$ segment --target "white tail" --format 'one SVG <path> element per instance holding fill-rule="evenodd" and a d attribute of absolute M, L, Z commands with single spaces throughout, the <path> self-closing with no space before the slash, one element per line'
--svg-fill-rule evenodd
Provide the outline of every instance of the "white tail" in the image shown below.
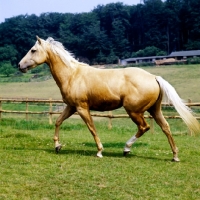
<path fill-rule="evenodd" d="M 192 110 L 184 104 L 182 100 L 177 93 L 173 87 L 166 81 L 161 77 L 160 76 L 156 76 L 156 80 L 157 80 L 163 93 L 173 105 L 183 120 L 191 131 L 195 132 L 199 132 L 200 126 L 199 127 L 199 123 L 197 120 L 192 114 Z"/>

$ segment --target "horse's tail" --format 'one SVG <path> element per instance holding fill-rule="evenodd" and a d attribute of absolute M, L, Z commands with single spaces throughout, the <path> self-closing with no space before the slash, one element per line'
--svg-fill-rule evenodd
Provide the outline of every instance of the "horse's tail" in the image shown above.
<path fill-rule="evenodd" d="M 182 99 L 179 96 L 172 85 L 171 85 L 161 77 L 160 76 L 156 76 L 156 79 L 159 84 L 161 89 L 163 93 L 167 98 L 170 104 L 170 102 L 171 102 L 183 120 L 191 131 L 195 132 L 199 132 L 200 127 L 199 123 L 196 118 L 192 115 L 192 110 L 184 104 Z"/>

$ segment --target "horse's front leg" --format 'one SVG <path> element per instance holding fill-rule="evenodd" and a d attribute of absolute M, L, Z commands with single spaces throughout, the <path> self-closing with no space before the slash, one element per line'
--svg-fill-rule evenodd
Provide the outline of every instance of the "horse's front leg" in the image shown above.
<path fill-rule="evenodd" d="M 83 107 L 79 107 L 78 106 L 77 111 L 86 124 L 88 128 L 93 136 L 97 146 L 98 151 L 97 153 L 97 157 L 101 157 L 100 158 L 104 156 L 102 156 L 103 146 L 101 142 L 100 139 L 97 134 L 93 121 L 92 117 L 91 117 L 89 109 L 81 108 Z"/>
<path fill-rule="evenodd" d="M 55 125 L 55 132 L 54 139 L 55 149 L 57 153 L 59 152 L 62 146 L 59 142 L 59 132 L 60 126 L 64 120 L 68 118 L 73 114 L 75 113 L 76 109 L 76 108 L 69 106 L 68 105 L 57 119 Z"/>

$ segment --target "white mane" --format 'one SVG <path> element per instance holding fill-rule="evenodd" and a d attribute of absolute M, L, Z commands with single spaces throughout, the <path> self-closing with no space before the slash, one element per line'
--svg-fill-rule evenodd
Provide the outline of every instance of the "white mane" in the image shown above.
<path fill-rule="evenodd" d="M 61 58 L 61 59 L 66 65 L 70 67 L 75 68 L 75 63 L 79 63 L 78 62 L 73 56 L 73 54 L 72 54 L 66 50 L 62 43 L 59 42 L 54 40 L 52 37 L 48 37 L 46 41 L 47 42 L 49 43 L 52 51 Z"/>

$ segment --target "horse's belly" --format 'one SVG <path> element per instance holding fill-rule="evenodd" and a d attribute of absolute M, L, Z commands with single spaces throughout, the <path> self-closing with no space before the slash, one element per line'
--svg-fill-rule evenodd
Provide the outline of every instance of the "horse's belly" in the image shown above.
<path fill-rule="evenodd" d="M 122 102 L 119 100 L 115 100 L 109 101 L 103 100 L 105 101 L 100 101 L 94 102 L 96 101 L 91 102 L 89 106 L 90 108 L 90 110 L 103 111 L 107 111 L 116 109 L 122 107 Z"/>

